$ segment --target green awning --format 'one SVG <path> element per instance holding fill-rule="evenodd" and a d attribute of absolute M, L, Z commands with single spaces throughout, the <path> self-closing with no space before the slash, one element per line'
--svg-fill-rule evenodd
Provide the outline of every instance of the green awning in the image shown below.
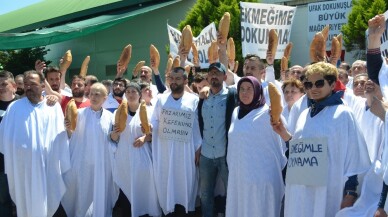
<path fill-rule="evenodd" d="M 88 35 L 95 32 L 106 29 L 126 21 L 135 16 L 161 8 L 181 1 L 182 0 L 175 0 L 146 7 L 125 13 L 104 15 L 89 19 L 54 27 L 25 33 L 0 33 L 0 50 L 6 50 L 27 48 L 44 46 L 69 40 Z"/>

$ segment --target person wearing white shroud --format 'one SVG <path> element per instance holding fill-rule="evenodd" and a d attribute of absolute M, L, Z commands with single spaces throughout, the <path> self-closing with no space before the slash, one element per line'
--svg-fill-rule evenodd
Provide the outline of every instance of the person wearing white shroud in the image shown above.
<path fill-rule="evenodd" d="M 153 127 L 152 134 L 152 155 L 157 194 L 160 205 L 165 214 L 174 212 L 175 205 L 180 205 L 184 207 L 186 212 L 195 210 L 195 200 L 197 195 L 198 181 L 198 177 L 197 168 L 195 164 L 199 160 L 200 148 L 202 141 L 200 133 L 197 112 L 198 98 L 194 95 L 184 91 L 184 86 L 187 82 L 187 74 L 184 69 L 180 67 L 176 67 L 171 72 L 169 77 L 171 94 L 165 94 L 159 95 L 151 121 Z M 185 216 L 182 212 L 179 216 Z"/>
<path fill-rule="evenodd" d="M 281 203 L 284 193 L 284 185 L 282 177 L 282 170 L 286 163 L 286 158 L 284 154 L 281 138 L 272 129 L 270 122 L 269 108 L 265 103 L 265 99 L 262 88 L 257 79 L 251 76 L 242 77 L 237 86 L 240 106 L 234 110 L 228 136 L 228 142 L 227 161 L 229 169 L 229 174 L 227 190 L 226 217 L 280 216 Z"/>
<path fill-rule="evenodd" d="M 147 140 L 151 140 L 151 134 L 144 135 L 141 128 L 140 113 L 139 109 L 141 93 L 140 86 L 135 83 L 130 83 L 127 87 L 125 93 L 128 103 L 128 116 L 126 122 L 126 126 L 123 132 L 119 133 L 117 126 L 115 124 L 115 129 L 111 134 L 112 140 L 117 141 L 117 149 L 115 153 L 115 167 L 114 180 L 128 199 L 131 204 L 131 214 L 135 217 L 146 215 L 153 216 L 160 216 L 161 212 L 158 201 L 156 191 L 152 165 L 151 150 L 151 143 Z M 150 118 L 154 107 L 147 107 L 147 117 Z M 116 116 L 117 109 L 115 113 Z"/>
<path fill-rule="evenodd" d="M 11 198 L 16 204 L 18 216 L 29 217 L 45 217 L 53 216 L 59 206 L 61 198 L 66 190 L 62 175 L 70 168 L 70 162 L 66 131 L 64 127 L 63 116 L 59 104 L 49 107 L 46 102 L 41 93 L 45 86 L 43 75 L 34 71 L 26 71 L 24 81 L 26 97 L 14 102 L 9 106 L 3 119 L 0 125 L 0 152 L 4 154 L 5 160 L 5 173 L 7 174 Z"/>
<path fill-rule="evenodd" d="M 370 161 L 365 141 L 353 114 L 349 108 L 343 105 L 341 99 L 342 93 L 338 92 L 333 92 L 338 75 L 337 69 L 332 65 L 327 63 L 319 62 L 312 65 L 307 69 L 304 85 L 312 100 L 313 106 L 303 111 L 298 120 L 295 128 L 295 132 L 293 136 L 289 133 L 281 122 L 275 123 L 273 125 L 274 130 L 286 141 L 292 146 L 294 139 L 300 139 L 303 141 L 317 141 L 317 139 L 326 139 L 327 148 L 325 149 L 325 143 L 316 143 L 321 145 L 322 149 L 321 154 L 327 156 L 327 164 L 321 165 L 320 170 L 314 169 L 304 176 L 311 178 L 311 184 L 307 186 L 305 178 L 297 179 L 290 171 L 290 164 L 288 167 L 286 180 L 285 203 L 285 216 L 290 217 L 333 217 L 341 208 L 352 206 L 357 196 L 355 191 L 357 186 L 357 175 L 366 172 L 370 166 Z M 322 177 L 315 179 L 310 175 L 313 171 L 319 173 Z M 290 160 L 297 151 L 290 147 L 289 165 Z M 307 171 L 306 167 L 299 166 L 303 171 Z M 288 179 L 294 178 L 294 182 Z"/>
<path fill-rule="evenodd" d="M 102 108 L 102 105 L 107 96 L 107 91 L 104 85 L 100 83 L 96 83 L 91 86 L 89 97 L 91 105 L 90 107 L 79 109 L 78 112 L 76 127 L 73 133 L 71 130 L 69 121 L 66 120 L 66 128 L 70 138 L 70 143 L 69 143 L 71 163 L 72 168 L 65 175 L 65 181 L 67 190 L 61 202 L 68 216 L 84 217 L 85 216 L 95 216 L 93 217 L 103 216 L 107 217 L 112 216 L 112 210 L 118 196 L 118 189 L 113 182 L 112 165 L 114 145 L 109 138 L 110 127 L 112 122 L 112 113 L 107 110 Z"/>

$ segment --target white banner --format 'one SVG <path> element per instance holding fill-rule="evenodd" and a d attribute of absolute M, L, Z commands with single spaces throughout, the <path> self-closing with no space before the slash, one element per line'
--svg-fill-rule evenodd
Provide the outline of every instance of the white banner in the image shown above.
<path fill-rule="evenodd" d="M 287 167 L 286 184 L 293 184 L 313 186 L 326 186 L 327 182 L 328 170 L 328 162 L 327 158 L 328 154 L 327 147 L 327 138 L 305 138 L 301 139 L 294 139 L 290 141 L 289 146 L 289 157 Z"/>
<path fill-rule="evenodd" d="M 334 1 L 327 1 L 315 3 L 308 4 L 308 39 L 310 44 L 315 34 L 323 29 L 326 25 L 330 25 L 329 35 L 326 44 L 326 50 L 331 50 L 331 41 L 333 37 L 339 34 L 342 26 L 348 22 L 347 17 L 351 10 L 352 4 L 352 0 L 338 0 Z"/>
<path fill-rule="evenodd" d="M 161 139 L 165 139 L 180 142 L 184 142 L 186 143 L 191 141 L 193 126 L 195 113 L 186 111 L 170 109 L 162 109 L 159 122 L 159 127 L 158 134 Z"/>
<path fill-rule="evenodd" d="M 290 42 L 291 29 L 296 10 L 296 7 L 292 7 L 272 4 L 250 3 L 244 2 L 240 2 L 241 10 L 241 15 L 240 19 L 241 23 L 241 36 L 243 57 L 249 54 L 256 54 L 262 58 L 265 59 L 268 46 L 268 34 L 270 29 L 276 29 L 278 34 L 278 45 L 275 59 L 281 59 L 287 44 Z"/>
<path fill-rule="evenodd" d="M 204 28 L 198 36 L 193 38 L 193 42 L 196 44 L 198 51 L 200 66 L 202 68 L 208 68 L 209 64 L 208 59 L 208 48 L 210 47 L 211 43 L 213 40 L 217 40 L 217 36 L 215 24 L 211 22 L 211 24 Z M 172 27 L 167 24 L 167 28 L 169 37 L 170 45 L 170 54 L 174 57 L 178 55 L 178 49 L 181 37 L 181 33 L 179 30 Z M 192 65 L 192 58 L 193 56 L 191 52 L 190 52 L 188 56 L 188 63 L 189 61 Z"/>

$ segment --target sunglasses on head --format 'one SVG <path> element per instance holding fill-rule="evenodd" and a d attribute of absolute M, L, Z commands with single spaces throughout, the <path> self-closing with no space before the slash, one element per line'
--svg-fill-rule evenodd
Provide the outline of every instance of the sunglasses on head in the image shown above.
<path fill-rule="evenodd" d="M 304 82 L 304 88 L 307 90 L 311 89 L 313 86 L 314 85 L 317 88 L 322 88 L 325 84 L 325 80 L 323 79 L 319 80 L 317 80 L 314 84 L 313 83 L 308 81 Z"/>

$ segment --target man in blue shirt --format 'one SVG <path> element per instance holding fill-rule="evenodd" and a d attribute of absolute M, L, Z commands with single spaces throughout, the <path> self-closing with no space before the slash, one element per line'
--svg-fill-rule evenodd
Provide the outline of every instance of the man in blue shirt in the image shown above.
<path fill-rule="evenodd" d="M 214 217 L 214 192 L 217 176 L 220 176 L 226 189 L 228 177 L 228 170 L 226 162 L 227 138 L 232 113 L 236 103 L 235 97 L 236 91 L 233 89 L 224 88 L 223 83 L 227 78 L 226 73 L 227 69 L 222 63 L 218 62 L 210 64 L 207 79 L 210 85 L 210 93 L 207 99 L 201 99 L 199 105 L 199 118 L 200 128 L 203 139 L 199 166 L 200 174 L 200 188 L 202 213 L 204 217 Z"/>

